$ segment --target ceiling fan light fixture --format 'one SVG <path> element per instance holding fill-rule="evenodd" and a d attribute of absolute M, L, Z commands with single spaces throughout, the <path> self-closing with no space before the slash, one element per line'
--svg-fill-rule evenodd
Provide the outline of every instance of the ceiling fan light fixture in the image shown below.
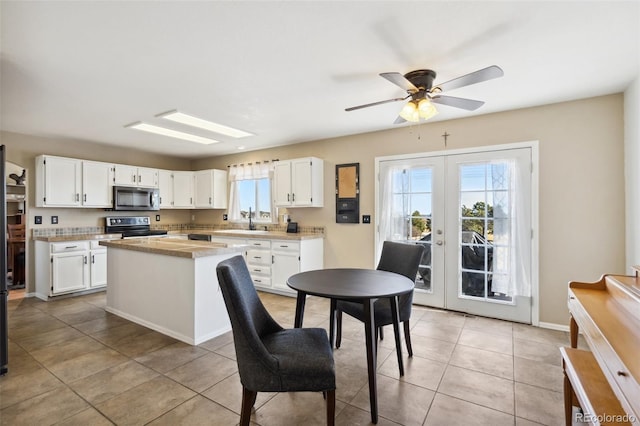
<path fill-rule="evenodd" d="M 418 106 L 418 110 L 420 118 L 427 120 L 438 114 L 438 112 L 434 105 L 426 98 L 419 101 Z"/>
<path fill-rule="evenodd" d="M 432 117 L 439 113 L 438 112 L 434 105 L 428 99 L 424 98 L 419 101 L 413 100 L 409 101 L 402 109 L 399 114 L 404 120 L 417 123 L 420 119 L 427 120 Z"/>
<path fill-rule="evenodd" d="M 418 107 L 417 103 L 413 100 L 411 100 L 403 107 L 399 114 L 404 120 L 411 122 L 418 122 L 420 118 Z"/>

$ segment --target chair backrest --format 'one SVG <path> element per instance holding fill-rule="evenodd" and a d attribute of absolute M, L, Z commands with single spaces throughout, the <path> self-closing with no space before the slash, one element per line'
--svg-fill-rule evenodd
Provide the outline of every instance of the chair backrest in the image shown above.
<path fill-rule="evenodd" d="M 242 384 L 248 389 L 258 391 L 273 387 L 278 381 L 273 372 L 277 371 L 277 361 L 269 352 L 260 338 L 283 329 L 270 315 L 264 307 L 258 296 L 243 256 L 235 256 L 219 263 L 216 270 L 219 283 L 231 322 L 239 372 Z"/>
<path fill-rule="evenodd" d="M 8 237 L 11 239 L 19 240 L 20 239 L 24 240 L 26 235 L 25 234 L 26 230 L 25 229 L 25 224 L 9 224 L 7 225 Z"/>
<path fill-rule="evenodd" d="M 384 241 L 381 255 L 377 269 L 403 275 L 413 281 L 415 281 L 424 249 L 423 245 L 417 244 L 400 243 L 389 241 Z M 413 296 L 413 291 L 399 297 L 399 316 L 401 321 L 409 320 Z"/>

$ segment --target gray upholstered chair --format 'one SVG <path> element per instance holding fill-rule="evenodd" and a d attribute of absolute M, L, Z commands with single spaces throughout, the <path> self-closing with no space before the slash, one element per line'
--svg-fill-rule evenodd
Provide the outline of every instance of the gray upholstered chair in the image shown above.
<path fill-rule="evenodd" d="M 403 275 L 415 281 L 424 249 L 423 245 L 385 241 L 377 269 Z M 362 303 L 339 300 L 336 303 L 337 324 L 336 329 L 336 347 L 341 347 L 342 317 L 343 312 L 359 320 L 364 322 L 364 309 Z M 410 336 L 410 320 L 413 296 L 413 291 L 399 297 L 398 304 L 398 311 L 399 321 L 403 323 L 405 340 L 409 356 L 413 355 Z M 389 299 L 379 299 L 374 304 L 374 312 L 376 335 L 376 341 L 382 326 L 393 324 L 393 321 Z M 400 342 L 396 342 L 396 347 L 400 346 Z"/>
<path fill-rule="evenodd" d="M 335 417 L 335 369 L 332 349 L 325 330 L 321 328 L 305 328 L 283 329 L 270 315 L 258 297 L 245 262 L 242 256 L 236 256 L 219 263 L 217 267 L 217 277 L 231 322 L 238 367 L 243 390 L 240 425 L 249 425 L 251 413 L 258 392 L 320 391 L 324 393 L 326 400 L 327 425 L 333 425 Z"/>

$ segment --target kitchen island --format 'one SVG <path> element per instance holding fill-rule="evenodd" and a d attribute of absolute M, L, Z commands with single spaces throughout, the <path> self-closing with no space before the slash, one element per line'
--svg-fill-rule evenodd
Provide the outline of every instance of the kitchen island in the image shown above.
<path fill-rule="evenodd" d="M 230 322 L 216 276 L 216 267 L 220 261 L 241 254 L 246 249 L 245 245 L 224 244 L 168 238 L 137 238 L 119 240 L 101 241 L 100 245 L 107 246 L 107 311 L 192 345 L 196 345 L 231 330 Z"/>

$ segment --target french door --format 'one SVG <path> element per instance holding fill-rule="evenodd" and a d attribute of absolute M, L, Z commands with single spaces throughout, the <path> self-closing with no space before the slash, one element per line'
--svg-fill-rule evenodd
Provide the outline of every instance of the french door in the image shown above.
<path fill-rule="evenodd" d="M 490 151 L 405 158 L 387 158 L 379 160 L 378 167 L 379 174 L 377 208 L 378 228 L 377 244 L 378 254 L 385 239 L 424 245 L 425 250 L 416 280 L 414 303 L 526 323 L 531 323 L 531 233 L 531 147 Z"/>

